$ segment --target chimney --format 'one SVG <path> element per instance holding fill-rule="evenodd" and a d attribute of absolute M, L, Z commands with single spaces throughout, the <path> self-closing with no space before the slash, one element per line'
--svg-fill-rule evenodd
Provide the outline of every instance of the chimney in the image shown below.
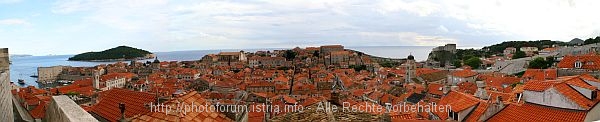
<path fill-rule="evenodd" d="M 121 114 L 121 119 L 118 121 L 123 122 L 127 122 L 127 120 L 125 118 L 125 108 L 126 110 L 125 105 L 124 103 L 119 103 L 119 107 Z"/>
<path fill-rule="evenodd" d="M 445 94 L 449 93 L 450 89 L 449 90 L 449 86 L 443 86 L 442 89 L 443 93 Z"/>
<path fill-rule="evenodd" d="M 504 104 L 501 96 L 497 96 L 496 103 L 498 106 L 503 107 L 504 107 Z"/>

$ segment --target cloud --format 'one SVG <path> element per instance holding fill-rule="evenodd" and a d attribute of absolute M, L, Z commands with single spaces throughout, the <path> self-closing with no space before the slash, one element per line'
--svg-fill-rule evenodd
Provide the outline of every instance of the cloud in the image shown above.
<path fill-rule="evenodd" d="M 414 46 L 435 46 L 442 45 L 450 43 L 457 43 L 456 39 L 439 36 L 434 36 L 422 35 L 418 33 L 412 32 L 359 32 L 358 35 L 359 35 L 366 41 L 379 41 L 396 42 L 397 45 Z"/>
<path fill-rule="evenodd" d="M 590 0 L 527 0 L 458 0 L 448 1 L 426 0 L 375 0 L 371 1 L 353 0 L 332 0 L 322 1 L 288 0 L 283 1 L 271 0 L 230 1 L 214 0 L 180 0 L 176 1 L 158 0 L 60 0 L 53 3 L 47 13 L 41 12 L 40 18 L 51 15 L 61 19 L 43 20 L 59 25 L 66 25 L 59 28 L 33 28 L 40 32 L 53 31 L 83 36 L 56 36 L 53 41 L 68 40 L 90 40 L 91 45 L 106 45 L 118 43 L 137 44 L 153 48 L 157 51 L 200 49 L 276 47 L 311 46 L 326 44 L 341 44 L 349 46 L 373 46 L 390 45 L 435 46 L 456 42 L 459 46 L 482 46 L 507 40 L 532 40 L 536 39 L 569 40 L 576 37 L 585 38 L 600 35 L 600 16 L 594 16 L 593 12 L 600 11 L 597 6 L 600 1 Z M 0 22 L 4 25 L 30 25 L 27 21 Z M 112 41 L 91 42 L 97 40 L 111 40 L 140 40 L 132 42 Z M 47 38 L 32 38 L 31 40 L 46 40 Z M 87 36 L 104 37 L 91 39 Z M 165 44 L 159 46 L 152 44 Z"/>
<path fill-rule="evenodd" d="M 0 21 L 0 25 L 29 25 L 31 24 L 27 21 L 22 19 L 3 19 L 1 20 Z"/>
<path fill-rule="evenodd" d="M 80 1 L 62 0 L 54 3 L 51 11 L 56 14 L 62 14 L 85 13 L 82 21 L 93 22 L 125 31 L 130 32 L 142 32 L 166 30 L 166 27 L 168 19 L 168 1 L 164 0 L 128 0 L 124 1 L 118 0 L 88 0 Z"/>
<path fill-rule="evenodd" d="M 401 0 L 383 0 L 378 3 L 378 11 L 383 14 L 385 14 L 393 12 L 397 12 L 401 10 L 419 15 L 420 16 L 427 16 L 438 11 L 439 11 L 439 9 L 440 5 L 427 1 L 413 1 L 409 2 Z"/>

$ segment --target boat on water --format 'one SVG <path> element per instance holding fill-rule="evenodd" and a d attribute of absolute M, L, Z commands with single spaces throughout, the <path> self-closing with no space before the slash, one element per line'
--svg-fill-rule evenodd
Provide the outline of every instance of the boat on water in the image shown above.
<path fill-rule="evenodd" d="M 18 83 L 21 84 L 25 84 L 24 80 L 22 79 L 18 79 Z"/>
<path fill-rule="evenodd" d="M 34 78 L 38 78 L 38 75 L 34 73 L 34 75 L 33 73 L 30 77 Z"/>

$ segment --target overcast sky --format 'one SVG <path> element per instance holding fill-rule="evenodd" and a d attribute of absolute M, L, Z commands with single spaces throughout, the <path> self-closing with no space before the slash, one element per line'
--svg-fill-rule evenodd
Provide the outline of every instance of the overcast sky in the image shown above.
<path fill-rule="evenodd" d="M 72 0 L 58 1 L 0 0 L 0 47 L 9 47 L 12 54 L 30 54 L 37 55 L 60 54 L 74 54 L 90 51 L 97 51 L 121 45 L 126 45 L 153 51 L 224 49 L 311 46 L 326 44 L 342 44 L 346 46 L 435 46 L 456 42 L 460 47 L 479 47 L 507 40 L 535 40 L 544 39 L 568 41 L 574 38 L 588 38 L 600 35 L 600 0 L 446 0 L 442 1 L 426 0 L 417 1 L 413 0 L 317 0 L 310 2 L 306 0 L 241 1 L 205 0 L 175 1 L 153 0 Z"/>

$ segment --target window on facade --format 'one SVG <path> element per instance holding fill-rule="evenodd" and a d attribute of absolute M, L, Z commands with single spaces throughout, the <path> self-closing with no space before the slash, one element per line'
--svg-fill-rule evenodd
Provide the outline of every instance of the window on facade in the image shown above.
<path fill-rule="evenodd" d="M 458 121 L 459 118 L 458 113 L 459 112 L 452 112 L 453 114 L 453 120 Z"/>
<path fill-rule="evenodd" d="M 582 63 L 580 61 L 576 61 L 578 62 L 575 62 L 575 68 L 581 68 L 582 67 Z"/>

